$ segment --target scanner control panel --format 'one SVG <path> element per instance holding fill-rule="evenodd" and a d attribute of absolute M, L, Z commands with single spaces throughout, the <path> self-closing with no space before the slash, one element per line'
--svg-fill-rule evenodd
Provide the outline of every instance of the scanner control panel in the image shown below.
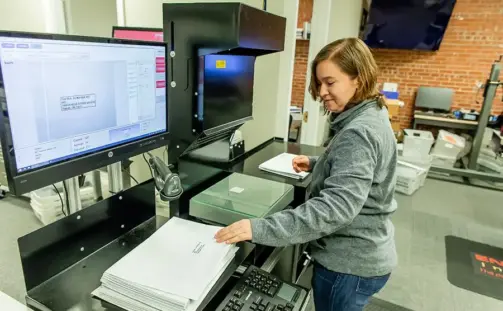
<path fill-rule="evenodd" d="M 307 297 L 307 291 L 299 286 L 281 281 L 280 279 L 254 266 L 250 266 L 232 290 L 216 310 L 221 311 L 300 311 Z"/>

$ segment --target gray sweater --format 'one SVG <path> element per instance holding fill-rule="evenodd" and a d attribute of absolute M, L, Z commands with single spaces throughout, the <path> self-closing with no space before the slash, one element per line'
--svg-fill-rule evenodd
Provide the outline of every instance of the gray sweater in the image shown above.
<path fill-rule="evenodd" d="M 251 220 L 253 242 L 271 246 L 283 246 L 311 242 L 311 254 L 318 263 L 332 271 L 366 277 L 380 276 L 390 273 L 397 263 L 397 258 L 394 240 L 394 226 L 389 218 L 396 209 L 396 203 L 394 199 L 395 172 L 397 159 L 396 143 L 386 109 L 381 110 L 373 100 L 363 102 L 339 114 L 331 124 L 335 134 L 323 155 L 318 158 L 310 158 L 312 171 L 311 198 L 297 208 L 282 211 L 265 218 Z"/>

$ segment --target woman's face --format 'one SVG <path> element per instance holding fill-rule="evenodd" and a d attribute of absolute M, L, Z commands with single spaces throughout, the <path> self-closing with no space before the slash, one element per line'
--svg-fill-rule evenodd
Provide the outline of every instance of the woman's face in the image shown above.
<path fill-rule="evenodd" d="M 354 95 L 358 86 L 358 82 L 356 78 L 354 79 L 342 71 L 338 65 L 329 60 L 324 60 L 317 65 L 316 70 L 316 77 L 320 84 L 320 96 L 325 107 L 328 111 L 335 112 L 342 112 Z"/>

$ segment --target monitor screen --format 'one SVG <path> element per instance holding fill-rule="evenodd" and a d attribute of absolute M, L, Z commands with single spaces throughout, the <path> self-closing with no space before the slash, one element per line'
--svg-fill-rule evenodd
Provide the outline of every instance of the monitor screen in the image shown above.
<path fill-rule="evenodd" d="M 199 79 L 198 92 L 199 93 L 198 114 L 199 121 L 204 122 L 203 130 L 206 130 L 221 126 L 225 124 L 252 116 L 253 108 L 253 93 L 255 56 L 229 55 L 220 55 L 212 54 L 200 57 Z"/>
<path fill-rule="evenodd" d="M 422 86 L 418 88 L 418 89 L 415 101 L 415 108 L 421 108 L 442 111 L 450 111 L 453 99 L 454 93 L 453 89 L 437 87 L 428 87 Z"/>
<path fill-rule="evenodd" d="M 151 136 L 167 131 L 165 69 L 165 46 L 157 44 L 145 44 L 139 45 L 103 42 L 75 41 L 6 36 L 0 36 L 0 52 L 1 76 L 5 91 L 9 123 L 17 173 L 22 173 Z"/>
<path fill-rule="evenodd" d="M 113 38 L 128 39 L 133 40 L 150 41 L 163 42 L 163 29 L 152 29 L 130 28 L 114 28 L 113 33 Z"/>
<path fill-rule="evenodd" d="M 368 20 L 363 35 L 363 39 L 369 47 L 376 48 L 423 50 L 429 50 L 433 51 L 438 50 L 442 41 L 454 8 L 456 0 L 417 0 L 413 1 L 395 0 L 373 0 L 370 7 Z"/>

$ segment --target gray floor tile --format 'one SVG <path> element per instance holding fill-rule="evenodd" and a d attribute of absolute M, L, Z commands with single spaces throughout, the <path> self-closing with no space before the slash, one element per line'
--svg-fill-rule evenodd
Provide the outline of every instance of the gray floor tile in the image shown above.
<path fill-rule="evenodd" d="M 388 284 L 378 297 L 386 301 L 415 310 L 470 311 L 474 310 L 495 311 L 503 310 L 503 302 L 458 288 L 450 284 L 447 279 L 445 247 L 444 239 L 446 235 L 453 235 L 503 248 L 503 214 L 500 206 L 503 201 L 503 192 L 489 190 L 436 180 L 428 179 L 424 187 L 411 196 L 396 195 L 399 207 L 393 218 L 396 230 L 396 239 L 399 264 Z"/>

